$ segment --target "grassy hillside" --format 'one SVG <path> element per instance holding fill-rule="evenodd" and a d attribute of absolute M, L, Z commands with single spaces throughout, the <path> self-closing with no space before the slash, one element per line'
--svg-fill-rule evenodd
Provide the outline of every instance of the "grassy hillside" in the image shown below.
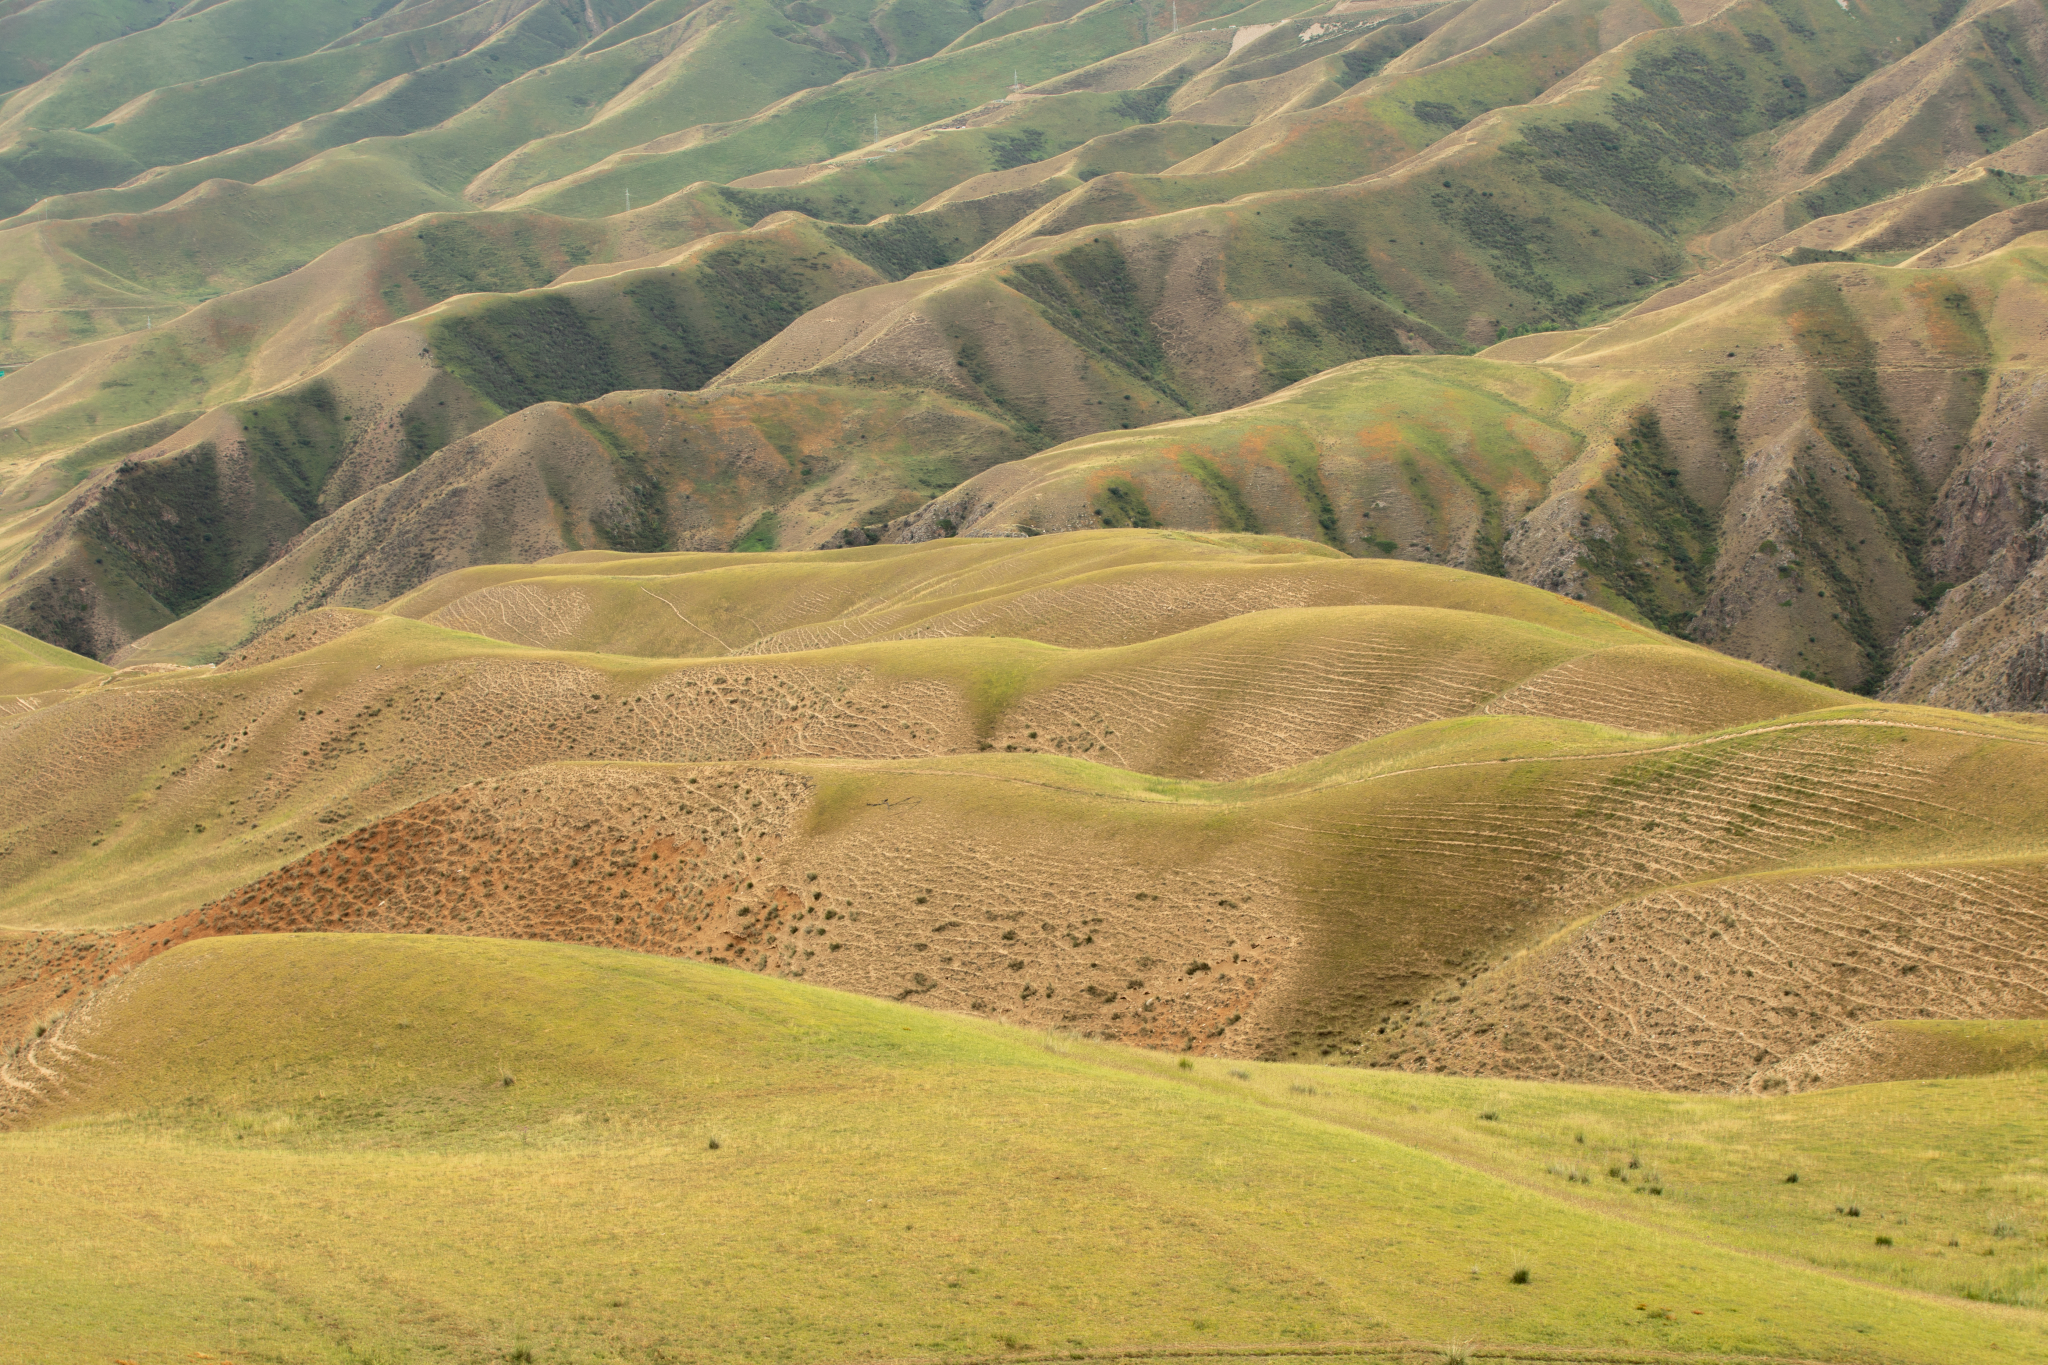
<path fill-rule="evenodd" d="M 2028 943 L 2040 902 L 2048 748 L 2020 722 L 1863 703 L 1504 580 L 1275 539 L 1124 530 L 796 554 L 578 555 L 449 573 L 376 612 L 331 609 L 294 618 L 212 669 L 137 673 L 0 723 L 12 837 L 0 916 L 23 929 L 3 1008 L 21 1028 L 133 961 L 193 936 L 316 928 L 543 937 L 658 952 L 1178 1050 L 1714 1089 L 1831 1074 L 1804 1055 L 1875 1019 L 2036 1017 L 2048 1009 L 2048 966 Z"/>
<path fill-rule="evenodd" d="M 0 0 L 0 1175 L 0 1340 L 31 1359 L 356 1361 L 1005 1360 L 2048 1362 L 2048 1243 L 2033 1146 L 2048 1064 L 2048 488 L 2036 370 L 2048 243 L 2048 10 L 2037 0 L 1177 0 L 343 0 Z"/>
<path fill-rule="evenodd" d="M 863 227 L 827 228 L 794 216 L 746 233 L 708 236 L 663 263 L 546 289 L 453 298 L 417 318 L 349 338 L 373 302 L 309 330 L 300 311 L 309 291 L 279 290 L 262 310 L 199 309 L 147 346 L 102 347 L 101 364 L 81 374 L 54 357 L 17 387 L 23 441 L 61 451 L 67 438 L 148 411 L 169 392 L 246 392 L 253 370 L 292 373 L 293 359 L 334 358 L 302 383 L 217 408 L 184 425 L 143 424 L 130 438 L 99 441 L 44 465 L 36 484 L 73 486 L 54 514 L 39 508 L 34 540 L 17 540 L 8 619 L 102 657 L 214 597 L 272 561 L 305 528 L 370 489 L 387 505 L 465 463 L 456 441 L 495 419 L 546 402 L 586 403 L 624 389 L 692 390 L 817 302 L 909 270 L 929 243 Z M 851 461 L 822 449 L 845 432 L 808 423 L 771 391 L 725 399 L 722 408 L 756 409 L 795 458 L 785 477 L 708 524 L 694 485 L 676 478 L 674 451 L 599 442 L 644 472 L 625 477 L 653 507 L 643 513 L 591 505 L 535 525 L 504 505 L 477 508 L 508 523 L 489 558 L 557 532 L 540 553 L 592 544 L 634 549 L 735 542 L 763 515 L 791 517 L 794 544 L 823 544 L 858 519 L 879 525 L 1020 448 L 995 422 L 960 413 L 982 448 L 954 453 L 931 447 L 936 430 L 904 429 L 906 469 L 886 480 L 850 507 L 831 489 L 832 510 L 782 507 Z M 589 237 L 565 219 L 493 224 L 499 234 L 474 234 L 467 220 L 419 224 L 410 242 L 364 271 L 363 262 L 333 261 L 329 283 L 358 291 L 384 277 L 382 311 L 411 284 L 453 293 L 449 280 L 545 272 L 546 261 L 587 259 Z M 898 390 L 861 403 L 895 419 L 959 406 Z M 523 423 L 492 436 L 493 459 L 517 460 Z M 714 443 L 685 451 L 698 468 L 745 454 Z M 437 454 L 440 468 L 405 488 L 379 488 Z M 372 602 L 413 585 L 384 573 Z M 197 508 L 226 487 L 228 508 Z M 439 526 L 440 538 L 463 538 L 459 527 Z M 605 530 L 622 516 L 638 530 Z"/>
<path fill-rule="evenodd" d="M 9 623 L 102 659 L 214 601 L 218 609 L 176 638 L 228 647 L 284 610 L 374 602 L 448 566 L 587 546 L 763 548 L 1102 525 L 1281 530 L 1352 552 L 1428 559 L 1536 582 L 1830 685 L 1993 710 L 2042 704 L 2034 487 L 2023 337 L 2036 302 L 2024 222 L 2047 166 L 2035 74 L 2048 52 L 2037 5 L 1742 3 L 1693 16 L 1625 0 L 1232 8 L 1022 5 L 991 14 L 941 0 L 881 6 L 439 4 L 303 21 L 276 0 L 238 0 L 139 28 L 18 89 L 0 110 L 0 158 L 35 205 L 0 225 L 0 271 L 14 371 L 0 387 Z M 525 408 L 708 385 L 776 446 L 774 469 L 703 498 L 703 461 L 633 446 L 648 509 L 624 541 L 597 529 L 621 515 L 580 495 L 529 497 L 536 425 Z M 848 496 L 802 471 L 850 464 L 838 424 L 850 392 L 860 413 L 946 412 L 937 450 L 871 464 Z M 1363 358 L 1444 355 L 1496 343 L 1482 370 L 1387 362 L 1270 409 L 1260 399 Z M 495 506 L 450 507 L 446 475 L 481 466 L 522 470 Z M 446 519 L 429 554 L 377 549 L 365 528 Z M 946 482 L 1076 439 L 1085 443 L 933 501 Z M 192 544 L 158 543 L 196 495 L 222 509 Z M 830 396 L 791 426 L 791 386 Z M 392 482 L 474 436 L 435 476 Z M 1210 416 L 1136 439 L 1108 434 Z"/>
<path fill-rule="evenodd" d="M 232 0 L 96 48 L 92 59 L 64 67 L 0 106 L 0 138 L 11 144 L 0 156 L 8 193 L 0 208 L 9 217 L 52 195 L 88 192 L 120 183 L 153 168 L 197 162 L 350 105 L 349 116 L 321 120 L 355 135 L 406 129 L 375 125 L 376 115 L 412 103 L 415 128 L 433 100 L 426 87 L 438 86 L 448 113 L 543 59 L 565 55 L 563 47 L 533 49 L 519 41 L 534 30 L 532 20 L 509 27 L 497 8 L 469 3 L 416 6 L 323 7 L 319 14 L 272 0 Z M 280 146 L 215 167 L 219 171 L 265 163 L 274 171 L 292 163 Z"/>
<path fill-rule="evenodd" d="M 0 695 L 14 696 L 63 691 L 85 682 L 102 678 L 112 671 L 96 661 L 73 654 L 4 626 L 0 626 Z"/>
<path fill-rule="evenodd" d="M 2029 540 L 2043 508 L 2034 464 L 1997 435 L 2034 421 L 2011 405 L 2025 370 L 2038 245 L 2016 242 L 1955 269 L 1912 269 L 1823 260 L 1731 277 L 1718 288 L 1591 329 L 1509 340 L 1474 358 L 1373 359 L 1327 372 L 1273 397 L 1208 417 L 1086 437 L 991 471 L 934 503 L 899 535 L 936 535 L 940 520 L 967 535 L 1105 525 L 1164 525 L 1271 531 L 1320 539 L 1351 554 L 1423 558 L 1537 582 L 1800 675 L 1874 692 L 1901 667 L 1895 698 L 1925 697 L 1960 665 L 1975 670 L 1972 706 L 2038 706 L 2037 679 L 2010 665 L 2038 619 L 2034 606 L 1985 637 L 1985 654 L 1905 665 L 1963 623 L 2008 600 L 2031 555 L 2006 548 Z M 1920 627 L 1921 615 L 1951 588 L 1984 576 L 1969 610 Z"/>
<path fill-rule="evenodd" d="M 1653 1357 L 1942 1362 L 2042 1359 L 2040 1206 L 2028 1170 L 2028 1134 L 2043 1101 L 2041 1071 L 1770 1100 L 1678 1099 L 1593 1089 L 1171 1059 L 646 956 L 542 945 L 313 935 L 188 944 L 133 974 L 58 1046 L 39 1047 L 66 1093 L 0 1142 L 0 1165 L 24 1200 L 0 1242 L 12 1339 L 42 1354 L 353 1360 L 431 1351 L 464 1360 L 717 1359 L 1197 1357 L 1229 1344 L 1263 1359 L 1432 1360 L 1456 1346 L 1571 1362 Z"/>
<path fill-rule="evenodd" d="M 296 612 L 328 605 L 373 606 L 440 573 L 485 563 L 594 549 L 645 550 L 682 546 L 749 551 L 802 549 L 870 539 L 858 527 L 883 524 L 1017 449 L 1003 427 L 968 407 L 929 395 L 792 385 L 716 397 L 663 392 L 617 393 L 584 405 L 542 404 L 437 452 L 409 474 L 369 492 L 313 526 L 283 557 L 202 607 L 128 645 L 123 662 L 211 662 Z M 472 493 L 485 480 L 498 494 L 485 501 Z"/>

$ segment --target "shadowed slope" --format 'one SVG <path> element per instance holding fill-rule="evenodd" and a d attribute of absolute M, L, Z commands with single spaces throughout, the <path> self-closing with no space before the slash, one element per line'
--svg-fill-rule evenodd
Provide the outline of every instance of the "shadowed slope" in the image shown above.
<path fill-rule="evenodd" d="M 837 543 L 851 525 L 899 515 L 1016 449 L 1005 429 L 972 409 L 931 396 L 802 386 L 763 386 L 757 390 L 702 396 L 673 393 L 617 393 L 585 405 L 541 404 L 443 448 L 407 475 L 371 491 L 314 525 L 276 561 L 196 611 L 125 646 L 122 662 L 209 662 L 296 613 L 327 605 L 372 606 L 445 572 L 510 559 L 538 559 L 595 545 L 626 549 L 683 546 L 769 550 Z"/>
<path fill-rule="evenodd" d="M 2041 157 L 2031 85 L 2042 29 L 2025 5 L 1760 3 L 1669 13 L 1626 0 L 1180 11 L 1166 35 L 1131 6 L 1022 6 L 984 21 L 952 4 L 696 7 L 676 1 L 634 8 L 410 6 L 318 51 L 204 76 L 208 91 L 279 86 L 301 62 L 362 72 L 402 51 L 423 64 L 297 124 L 253 98 L 248 117 L 279 132 L 94 194 L 45 204 L 0 233 L 0 266 L 25 327 L 70 327 L 71 282 L 141 312 L 276 273 L 388 210 L 436 214 L 194 310 L 162 335 L 74 348 L 9 378 L 0 407 L 15 454 L 9 622 L 100 657 L 277 567 L 188 638 L 225 649 L 286 610 L 392 592 L 478 555 L 319 551 L 324 569 L 275 566 L 309 525 L 505 413 L 622 390 L 716 386 L 775 410 L 774 385 L 879 393 L 862 414 L 944 409 L 960 418 L 927 468 L 884 473 L 844 500 L 803 475 L 836 432 L 791 427 L 776 450 L 795 477 L 736 478 L 692 520 L 699 476 L 647 493 L 687 535 L 594 542 L 595 504 L 531 525 L 526 492 L 448 528 L 490 557 L 588 545 L 822 544 L 985 530 L 1155 523 L 1286 530 L 1351 551 L 1426 557 L 1569 590 L 1823 682 L 1994 706 L 2031 705 L 2039 682 L 2024 645 L 1987 613 L 2033 572 L 2018 516 L 1961 496 L 2018 456 L 1982 457 L 1966 430 L 1992 400 L 1964 390 L 2021 352 L 1969 336 L 1989 291 L 2027 276 L 1980 259 L 1951 318 L 1920 319 L 1820 271 L 1806 286 L 1743 284 L 1834 253 L 1915 251 L 1988 215 L 2016 231 Z M 1018 470 L 887 531 L 937 484 L 1037 446 L 1237 407 L 1358 357 L 1442 352 L 1640 308 L 1601 336 L 1667 313 L 1698 323 L 1712 283 L 1720 305 L 1787 317 L 1812 437 L 1757 421 L 1785 387 L 1744 365 L 1617 368 L 1553 332 L 1488 357 L 1543 372 L 1395 384 L 1448 406 L 1419 416 L 1365 400 L 1380 435 L 1354 438 L 1295 417 L 1146 455 L 1147 479 L 1104 465 L 1097 446 L 1050 490 Z M 89 136 L 142 153 L 200 90 L 176 80 L 111 115 L 87 98 L 84 65 L 20 105 L 112 120 Z M 375 522 L 419 521 L 450 486 L 432 477 L 383 494 Z M 226 509 L 194 546 L 155 543 L 213 486 Z M 484 464 L 531 470 L 532 422 L 489 433 Z M 1940 621 L 1906 638 L 1946 586 L 1989 574 Z M 360 512 L 315 538 L 364 547 Z M 1906 676 L 1936 632 L 1953 662 Z M 120 533 L 95 537 L 81 521 L 120 503 Z M 1811 592 L 1774 597 L 1781 569 L 1812 576 Z M 1932 348 L 1947 379 L 1914 372 L 1913 347 Z"/>
<path fill-rule="evenodd" d="M 1809 719 L 1675 745 L 1628 745 L 1541 721 L 1494 721 L 1464 738 L 1411 731 L 1233 789 L 1145 780 L 1067 760 L 990 757 L 876 765 L 521 771 L 482 791 L 409 809 L 145 936 L 359 927 L 540 937 L 631 946 L 1140 1043 L 1236 1056 L 1296 1056 L 1478 1074 L 1569 1076 L 1675 1089 L 1723 1090 L 1869 1017 L 2040 1017 L 2048 1008 L 2048 968 L 2030 948 L 2043 913 L 2037 827 L 2048 753 L 2022 744 L 1989 758 L 2018 803 L 1943 803 L 1991 735 L 1869 715 Z M 1811 905 L 1752 906 L 1689 882 L 1798 867 Z M 1913 943 L 1895 954 L 1862 952 L 1845 987 L 1824 963 L 1881 926 Z M 615 813 L 581 873 L 562 838 L 598 804 Z M 1953 875 L 1929 856 L 1936 846 L 1964 858 L 2016 845 L 2032 857 Z M 1595 909 L 1619 901 L 1577 940 L 1593 949 L 1526 952 Z M 1723 937 L 1645 973 L 1632 965 L 1654 946 L 1714 935 Z M 1590 952 L 1627 970 L 1595 980 L 1565 971 Z M 1712 1012 L 1692 1003 L 1700 984 L 1722 976 Z"/>
<path fill-rule="evenodd" d="M 1394 554 L 1504 573 L 1607 605 L 1775 667 L 1903 699 L 1931 697 L 1989 709 L 2037 708 L 2048 696 L 2028 643 L 2038 630 L 2036 524 L 2043 510 L 2031 389 L 2039 247 L 2023 239 L 1959 268 L 1923 270 L 1821 262 L 1733 279 L 1715 290 L 1597 328 L 1504 341 L 1481 357 L 1360 361 L 1241 408 L 1134 432 L 1090 436 L 980 475 L 891 533 L 907 540 L 938 534 L 941 519 L 964 535 L 1002 535 L 1094 524 L 1260 529 L 1315 537 L 1353 554 Z"/>
<path fill-rule="evenodd" d="M 469 452 L 448 445 L 496 418 L 548 401 L 585 402 L 625 388 L 693 389 L 817 301 L 888 277 L 861 257 L 875 254 L 865 229 L 828 229 L 790 215 L 751 232 L 705 237 L 664 264 L 525 293 L 464 295 L 360 337 L 300 382 L 210 411 L 168 433 L 150 424 L 21 470 L 13 498 L 33 509 L 18 517 L 7 616 L 102 657 L 216 596 L 284 554 L 300 531 L 370 489 L 383 506 L 467 466 Z M 101 364 L 73 370 L 78 351 L 48 359 L 24 373 L 12 414 L 47 447 L 97 425 L 105 410 L 141 412 L 185 382 L 242 388 L 251 350 L 319 349 L 289 310 L 239 317 L 184 318 L 160 344 L 102 346 Z M 666 454 L 612 441 L 607 449 L 643 470 L 624 479 L 653 510 L 581 506 L 564 523 L 510 502 L 478 508 L 505 526 L 484 559 L 597 544 L 639 549 L 735 541 L 747 525 L 815 482 L 802 460 L 761 499 L 721 508 L 712 518 L 688 509 L 693 487 L 675 478 Z M 904 482 L 920 492 L 904 500 L 889 486 L 863 501 L 815 508 L 799 533 L 818 544 L 861 515 L 883 522 L 1017 449 L 993 422 L 963 411 L 960 419 L 984 438 L 976 451 L 928 452 Z M 565 221 L 500 224 L 523 256 L 572 254 L 590 238 Z M 842 434 L 830 426 L 788 425 L 794 412 L 767 395 L 760 421 L 785 423 L 782 446 L 819 448 Z M 534 423 L 518 421 L 491 437 L 492 459 L 517 462 Z M 373 602 L 420 581 L 411 559 L 385 565 Z M 892 392 L 873 405 L 896 416 L 950 405 Z M 463 223 L 422 225 L 430 265 L 434 246 L 465 235 Z M 385 487 L 438 450 L 442 468 L 403 488 Z M 591 518 L 632 524 L 625 532 L 590 534 Z M 747 461 L 747 449 L 718 450 L 708 455 Z M 56 508 L 35 503 L 69 485 Z M 442 530 L 459 539 L 470 533 L 458 523 Z M 723 404 L 745 409 L 753 394 Z M 133 398 L 104 396 L 134 386 Z M 320 534 L 349 536 L 339 524 Z"/>

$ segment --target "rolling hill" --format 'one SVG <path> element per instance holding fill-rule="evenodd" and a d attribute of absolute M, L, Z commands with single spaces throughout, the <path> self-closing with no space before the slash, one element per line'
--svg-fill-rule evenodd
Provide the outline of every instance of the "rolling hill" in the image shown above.
<path fill-rule="evenodd" d="M 2041 495 L 2030 392 L 2048 27 L 2034 1 L 1659 5 L 1603 0 L 1285 5 L 881 5 L 430 3 L 307 12 L 294 0 L 244 0 L 178 11 L 46 0 L 1 17 L 22 54 L 0 106 L 0 275 L 10 295 L 0 407 L 5 622 L 96 659 L 212 661 L 300 611 L 372 607 L 448 568 L 585 550 L 803 549 L 1103 525 L 1280 532 L 1353 553 L 1446 563 L 1560 590 L 1749 659 L 1862 694 L 1996 712 L 2042 706 Z"/>
<path fill-rule="evenodd" d="M 2048 1361 L 2048 1217 L 2037 1152 L 2048 1041 L 2048 514 L 2037 371 L 2048 300 L 2048 4 L 1998 0 L 0 0 L 0 1181 L 0 1341 L 26 1358 L 294 1362 L 1254 1360 L 1867 1363 Z"/>
<path fill-rule="evenodd" d="M 2037 1018 L 2048 1011 L 2048 967 L 2038 951 L 2048 733 L 2023 721 L 1860 701 L 1507 580 L 1273 538 L 1122 529 L 794 554 L 578 555 L 447 573 L 372 612 L 334 608 L 296 618 L 215 667 L 144 664 L 28 700 L 0 725 L 8 838 L 0 921 L 15 927 L 5 1014 L 22 1030 L 166 948 L 218 934 L 345 929 L 540 938 L 662 953 L 970 1013 L 1184 1051 L 1708 1090 L 1819 1083 L 1834 1072 L 1814 1057 L 1876 1020 Z"/>

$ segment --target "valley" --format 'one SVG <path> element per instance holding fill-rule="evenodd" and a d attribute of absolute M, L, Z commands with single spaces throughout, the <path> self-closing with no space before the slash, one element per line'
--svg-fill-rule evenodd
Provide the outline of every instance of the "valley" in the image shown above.
<path fill-rule="evenodd" d="M 2048 1361 L 2048 1202 L 2038 1143 L 2048 1066 L 2048 428 L 2036 378 L 2048 344 L 2048 7 L 2005 0 L 0 0 L 0 1181 L 0 1356 L 127 1365 L 1353 1360 L 1363 1365 L 1889 1365 Z"/>

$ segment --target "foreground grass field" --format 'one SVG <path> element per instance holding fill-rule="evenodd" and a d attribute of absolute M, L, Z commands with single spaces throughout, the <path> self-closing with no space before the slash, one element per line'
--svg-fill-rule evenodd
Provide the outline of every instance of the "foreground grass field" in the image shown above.
<path fill-rule="evenodd" d="M 1451 1343 L 1521 1344 L 1539 1359 L 1768 1358 L 1927 1362 L 2048 1360 L 2040 1125 L 2048 1092 L 2038 1025 L 1982 1027 L 1958 1044 L 2022 1069 L 1967 1080 L 1864 1087 L 1772 1099 L 1718 1099 L 1176 1058 L 1020 1030 L 691 963 L 588 948 L 425 937 L 295 935 L 207 940 L 156 958 L 99 1002 L 95 1027 L 77 1034 L 67 1096 L 0 1141 L 10 1214 L 0 1225 L 0 1335 L 14 1359 L 166 1361 L 796 1361 L 1175 1354 L 1251 1342 L 1273 1358 L 1355 1342 L 1357 1359 L 1444 1359 Z"/>

